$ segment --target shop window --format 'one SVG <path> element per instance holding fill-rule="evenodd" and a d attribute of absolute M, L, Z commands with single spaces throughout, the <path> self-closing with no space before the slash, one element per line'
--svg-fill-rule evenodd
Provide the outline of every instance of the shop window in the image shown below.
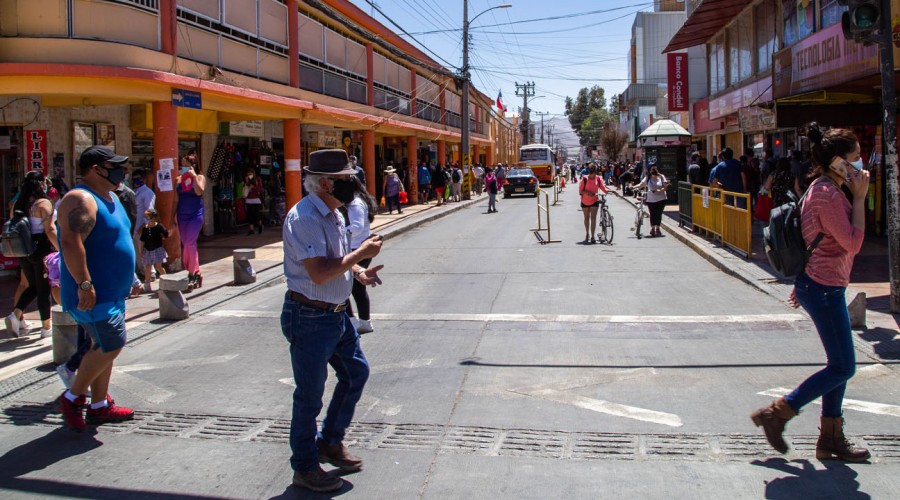
<path fill-rule="evenodd" d="M 788 47 L 794 45 L 799 39 L 797 21 L 796 0 L 782 0 L 783 25 L 784 47 Z"/>
<path fill-rule="evenodd" d="M 782 0 L 783 15 L 784 23 L 784 46 L 787 47 L 792 45 L 811 34 L 815 31 L 816 9 L 816 0 Z"/>
<path fill-rule="evenodd" d="M 351 101 L 362 104 L 367 104 L 367 96 L 366 85 L 361 83 L 350 80 L 348 80 L 348 99 Z"/>
<path fill-rule="evenodd" d="M 300 88 L 318 93 L 324 93 L 323 80 L 323 69 L 313 67 L 301 64 L 299 68 Z"/>
<path fill-rule="evenodd" d="M 326 95 L 347 100 L 347 81 L 346 77 L 328 72 L 324 72 L 324 89 L 322 93 Z"/>
<path fill-rule="evenodd" d="M 848 10 L 848 6 L 839 4 L 839 0 L 820 0 L 821 24 L 821 29 L 841 22 L 842 14 Z"/>
<path fill-rule="evenodd" d="M 756 72 L 760 73 L 770 68 L 772 56 L 778 47 L 778 38 L 776 24 L 777 21 L 775 0 L 767 0 L 754 7 L 754 16 L 755 22 L 757 67 Z"/>

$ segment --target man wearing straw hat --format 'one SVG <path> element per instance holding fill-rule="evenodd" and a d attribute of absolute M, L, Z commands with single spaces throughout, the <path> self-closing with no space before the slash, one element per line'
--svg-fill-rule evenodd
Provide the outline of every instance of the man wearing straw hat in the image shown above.
<path fill-rule="evenodd" d="M 397 172 L 391 164 L 384 171 L 384 181 L 382 191 L 386 201 L 386 206 L 388 210 L 388 214 L 392 214 L 393 207 L 396 206 L 398 214 L 402 214 L 399 193 L 404 190 L 403 185 L 397 174 Z"/>
<path fill-rule="evenodd" d="M 350 240 L 343 217 L 337 209 L 353 200 L 357 186 L 350 177 L 356 174 L 345 151 L 334 149 L 316 151 L 310 155 L 310 165 L 305 167 L 304 187 L 309 194 L 289 211 L 283 227 L 284 253 L 284 270 L 288 288 L 281 317 L 282 330 L 289 343 L 295 383 L 290 441 L 294 485 L 322 492 L 339 490 L 344 483 L 340 477 L 325 472 L 318 463 L 327 462 L 346 472 L 362 470 L 362 459 L 351 454 L 343 443 L 345 432 L 351 421 L 369 374 L 369 365 L 360 347 L 359 336 L 345 311 L 354 279 L 365 285 L 374 286 L 381 283 L 377 273 L 381 265 L 366 269 L 359 266 L 358 261 L 377 256 L 382 246 L 381 237 L 375 235 L 364 241 L 358 249 L 350 252 Z M 337 382 L 320 431 L 315 422 L 321 410 L 329 363 L 336 372 Z"/>

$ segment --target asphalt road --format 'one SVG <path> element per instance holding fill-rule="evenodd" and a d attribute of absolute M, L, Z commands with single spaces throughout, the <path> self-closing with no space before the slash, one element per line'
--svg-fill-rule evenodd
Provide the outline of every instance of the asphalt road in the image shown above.
<path fill-rule="evenodd" d="M 366 470 L 346 477 L 348 485 L 339 495 L 358 498 L 614 498 L 637 496 L 687 498 L 893 497 L 900 486 L 900 397 L 897 368 L 862 360 L 847 393 L 847 432 L 873 448 L 872 464 L 852 465 L 819 462 L 812 458 L 819 407 L 813 404 L 788 426 L 795 449 L 783 459 L 769 449 L 747 415 L 822 366 L 824 356 L 811 323 L 804 315 L 720 272 L 672 237 L 637 240 L 628 230 L 635 211 L 622 200 L 609 197 L 617 228 L 613 245 L 582 245 L 583 225 L 573 188 L 551 210 L 552 236 L 562 242 L 540 246 L 530 230 L 537 223 L 534 198 L 501 199 L 497 214 L 486 214 L 486 200 L 389 240 L 375 263 L 384 264 L 384 285 L 371 290 L 376 331 L 361 338 L 373 371 L 347 441 L 366 461 Z M 285 284 L 273 272 L 268 285 L 221 297 L 209 311 L 173 325 L 143 325 L 150 333 L 124 351 L 113 377 L 114 398 L 139 410 L 136 422 L 100 428 L 95 436 L 75 436 L 61 429 L 49 403 L 62 388 L 52 376 L 4 407 L 0 425 L 0 490 L 6 498 L 53 496 L 96 498 L 315 497 L 289 486 L 287 433 L 293 386 L 287 347 L 277 323 Z"/>

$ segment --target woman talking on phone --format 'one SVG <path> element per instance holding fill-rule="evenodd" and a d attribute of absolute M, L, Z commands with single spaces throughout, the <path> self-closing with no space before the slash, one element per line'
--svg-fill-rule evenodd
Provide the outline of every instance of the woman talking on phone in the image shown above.
<path fill-rule="evenodd" d="M 847 383 L 855 372 L 855 353 L 845 295 L 854 258 L 863 244 L 865 221 L 865 199 L 869 184 L 869 173 L 862 169 L 859 143 L 852 131 L 845 129 L 830 129 L 823 132 L 815 122 L 808 125 L 808 136 L 812 145 L 813 179 L 805 195 L 801 211 L 802 232 L 805 243 L 814 247 L 804 272 L 797 277 L 788 301 L 793 308 L 802 306 L 813 320 L 825 351 L 827 360 L 826 367 L 809 377 L 786 396 L 750 414 L 754 424 L 763 427 L 768 441 L 778 452 L 785 453 L 788 447 L 782 435 L 786 423 L 805 406 L 817 398 L 822 397 L 820 434 L 816 446 L 816 458 L 821 459 L 835 458 L 852 462 L 864 462 L 870 457 L 869 450 L 854 446 L 843 434 L 842 406 Z M 852 201 L 843 193 L 842 187 L 848 188 Z"/>
<path fill-rule="evenodd" d="M 206 186 L 206 178 L 196 170 L 194 154 L 190 154 L 180 158 L 180 174 L 175 190 L 177 195 L 176 200 L 177 204 L 176 215 L 182 246 L 182 263 L 189 273 L 189 289 L 200 288 L 202 284 L 197 243 L 198 237 L 203 225 L 204 211 L 202 196 Z"/>

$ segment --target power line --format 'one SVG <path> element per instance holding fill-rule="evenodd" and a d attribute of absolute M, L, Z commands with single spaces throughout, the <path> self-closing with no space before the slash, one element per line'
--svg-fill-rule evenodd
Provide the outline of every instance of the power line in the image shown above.
<path fill-rule="evenodd" d="M 425 50 L 427 51 L 452 68 L 456 67 L 455 66 L 430 49 L 410 34 L 401 26 L 388 16 L 371 0 L 364 0 L 376 11 L 384 17 L 388 21 L 398 29 L 409 37 Z"/>

